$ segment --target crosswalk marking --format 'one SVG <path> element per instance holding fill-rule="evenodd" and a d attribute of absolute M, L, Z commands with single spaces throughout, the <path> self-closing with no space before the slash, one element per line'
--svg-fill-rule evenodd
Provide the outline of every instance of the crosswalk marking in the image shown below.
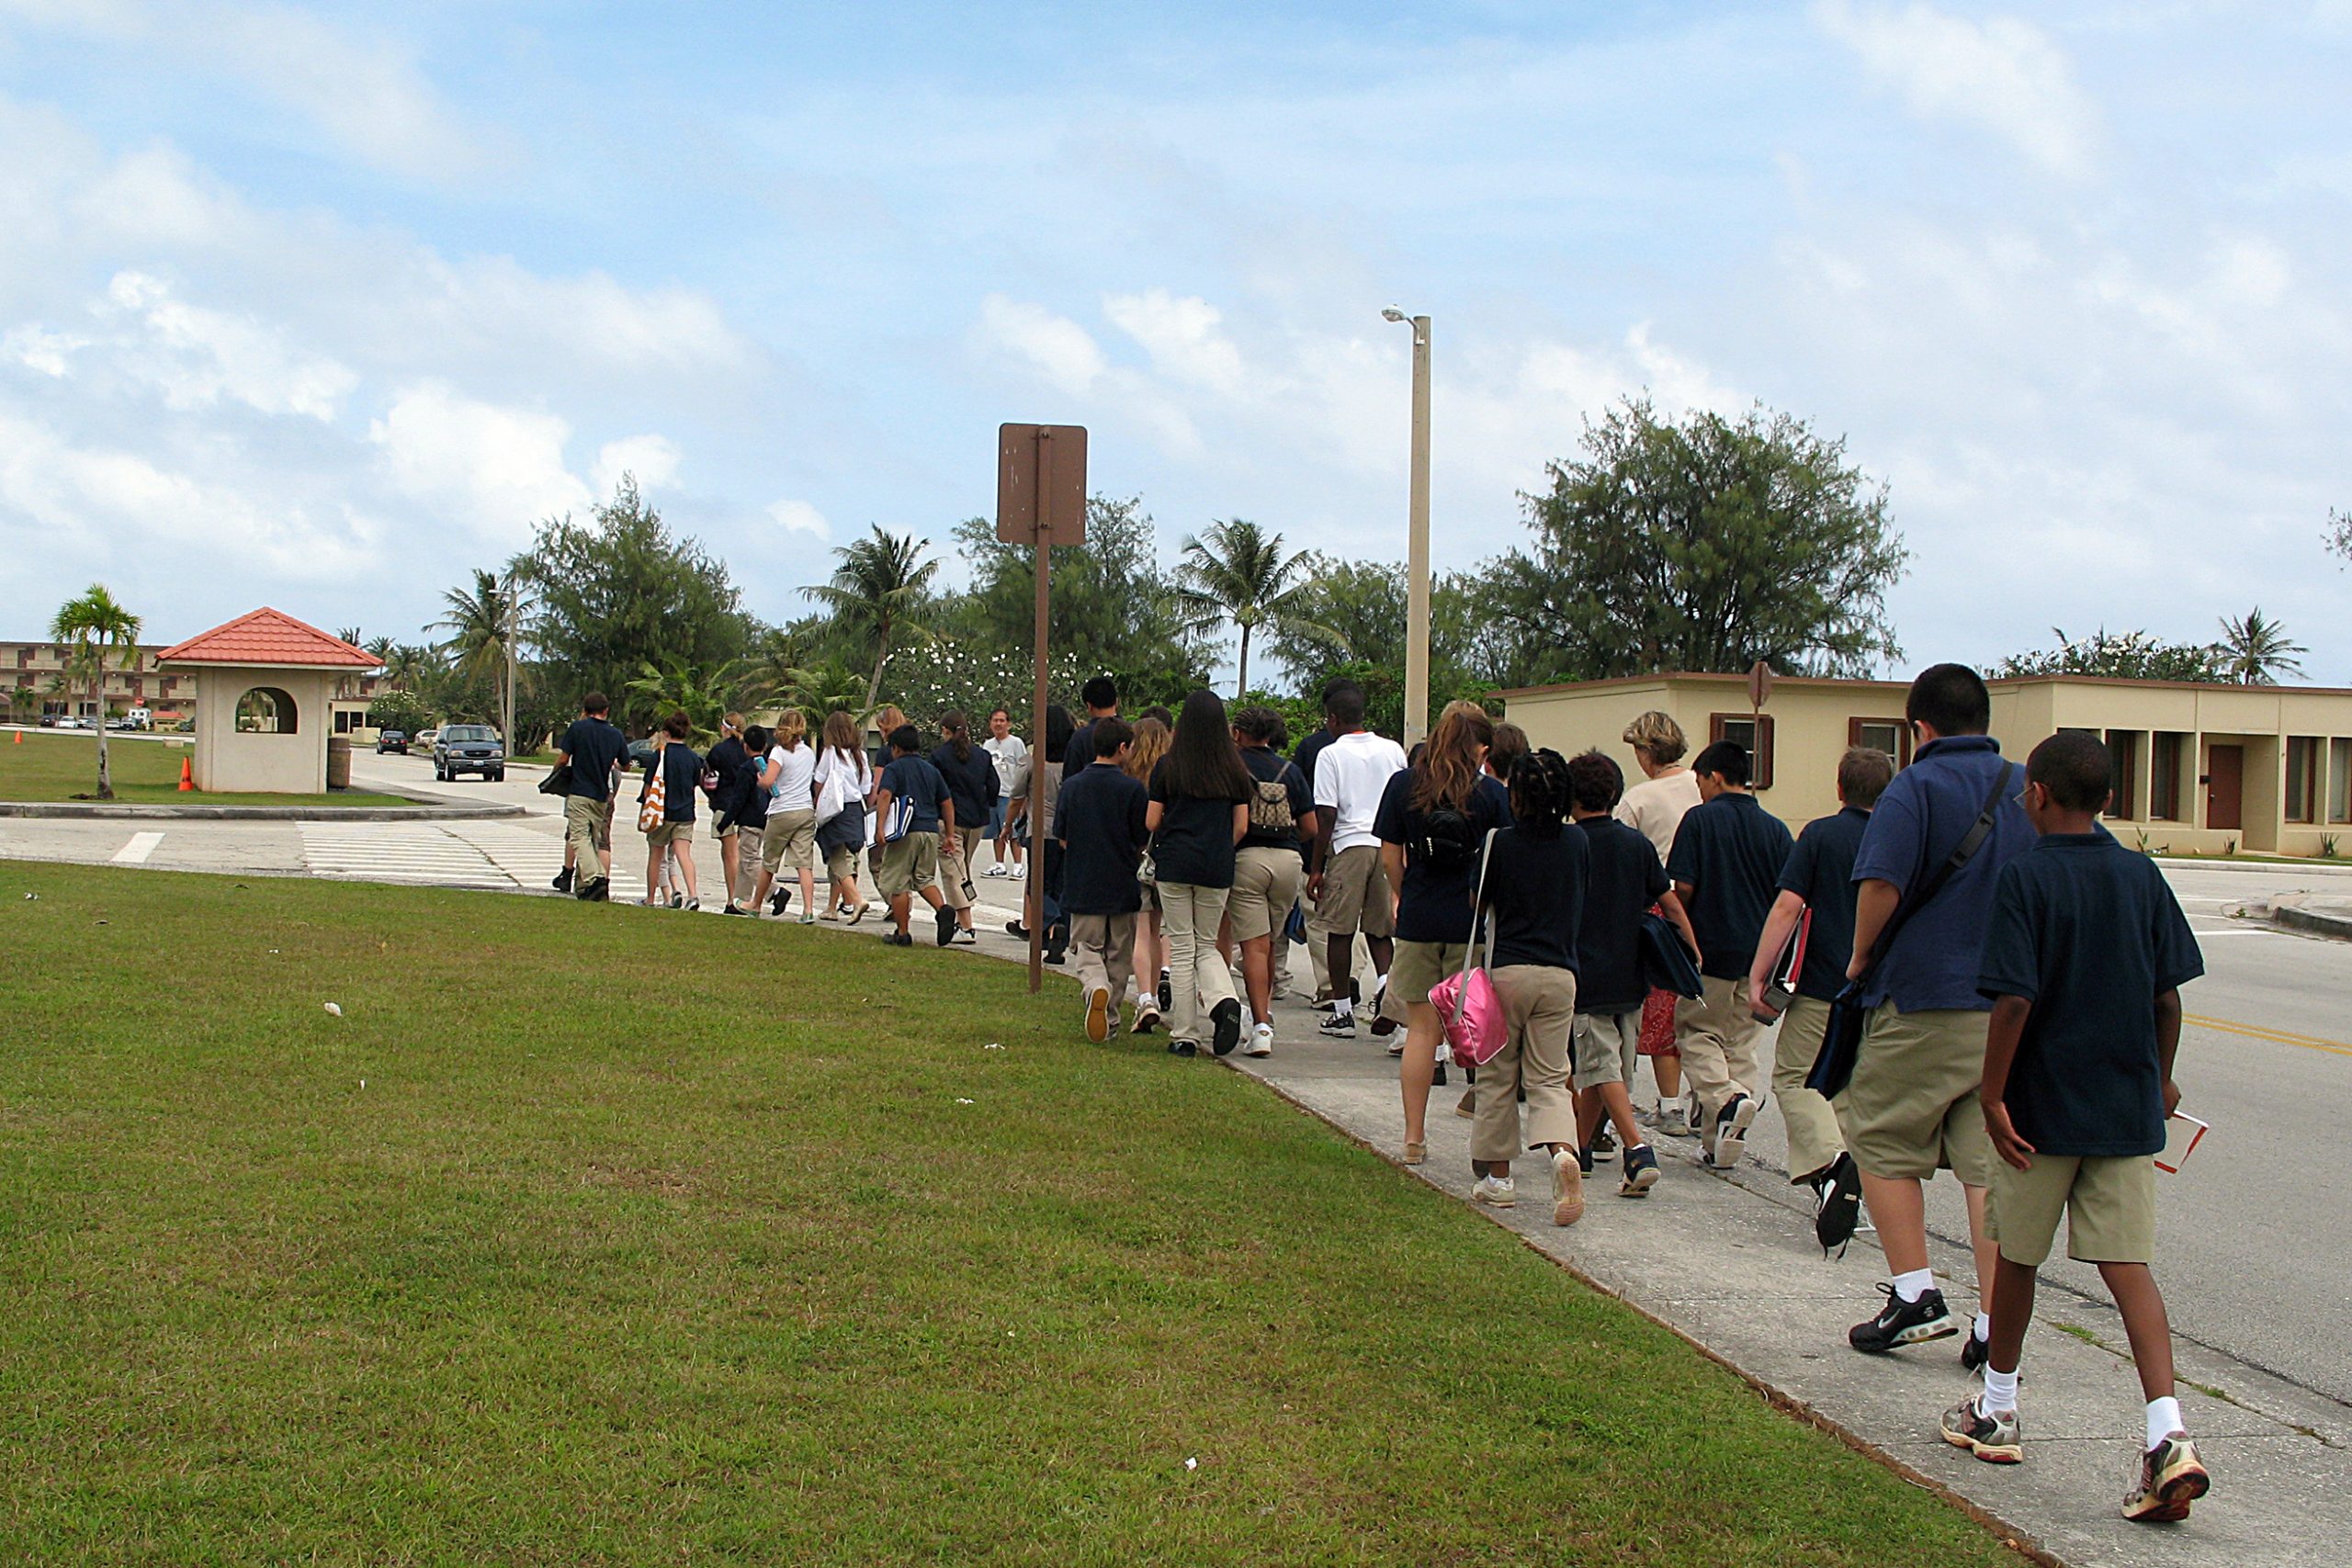
<path fill-rule="evenodd" d="M 438 825 L 394 823 L 341 824 L 307 821 L 300 824 L 305 866 L 314 874 L 331 877 L 510 889 L 520 885 L 475 846 L 443 830 Z"/>
<path fill-rule="evenodd" d="M 112 858 L 114 863 L 133 865 L 145 863 L 165 837 L 163 831 L 151 830 L 133 833 L 124 845 Z"/>

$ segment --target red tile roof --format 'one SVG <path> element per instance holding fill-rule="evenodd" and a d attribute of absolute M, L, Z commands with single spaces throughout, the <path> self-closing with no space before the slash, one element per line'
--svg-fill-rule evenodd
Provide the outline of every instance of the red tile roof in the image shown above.
<path fill-rule="evenodd" d="M 275 609 L 263 607 L 167 649 L 156 656 L 158 662 L 376 669 L 381 662 L 365 650 Z"/>

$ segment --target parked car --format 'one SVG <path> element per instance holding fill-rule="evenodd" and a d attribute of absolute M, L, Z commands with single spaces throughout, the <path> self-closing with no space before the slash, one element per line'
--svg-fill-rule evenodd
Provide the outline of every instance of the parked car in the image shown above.
<path fill-rule="evenodd" d="M 406 756 L 409 750 L 408 737 L 403 731 L 394 728 L 387 728 L 379 731 L 376 748 L 377 753 L 396 752 Z"/>
<path fill-rule="evenodd" d="M 153 726 L 153 711 L 145 706 L 134 706 L 129 710 L 126 716 L 127 727 L 133 729 L 143 731 L 151 729 Z"/>
<path fill-rule="evenodd" d="M 488 725 L 447 724 L 441 727 L 434 740 L 433 754 L 435 780 L 451 783 L 462 773 L 477 773 L 492 782 L 503 781 L 505 769 L 505 751 L 497 731 Z"/>

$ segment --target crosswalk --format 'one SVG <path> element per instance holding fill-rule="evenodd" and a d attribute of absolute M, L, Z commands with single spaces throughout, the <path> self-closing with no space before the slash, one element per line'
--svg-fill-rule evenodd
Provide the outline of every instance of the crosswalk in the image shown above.
<path fill-rule="evenodd" d="M 313 874 L 332 878 L 504 890 L 547 884 L 561 865 L 562 842 L 552 835 L 502 822 L 407 823 L 337 823 L 307 821 L 299 823 L 304 867 Z"/>

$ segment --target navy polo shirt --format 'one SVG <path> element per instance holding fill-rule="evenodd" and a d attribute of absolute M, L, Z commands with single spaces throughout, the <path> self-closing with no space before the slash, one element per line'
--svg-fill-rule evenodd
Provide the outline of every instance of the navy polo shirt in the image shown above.
<path fill-rule="evenodd" d="M 1060 787 L 1054 816 L 1054 834 L 1065 846 L 1060 902 L 1069 913 L 1091 916 L 1133 913 L 1140 909 L 1141 891 L 1136 874 L 1148 836 L 1146 786 L 1114 763 L 1102 761 L 1072 772 Z"/>
<path fill-rule="evenodd" d="M 1999 877 L 1983 953 L 1979 987 L 1984 998 L 2018 997 L 2032 1004 L 2003 1097 L 2018 1133 L 2040 1153 L 2063 1156 L 2104 1157 L 2150 1156 L 2162 1150 L 2165 1135 L 2154 998 L 2203 974 L 2200 953 L 2173 892 L 2152 860 L 2123 849 L 2103 828 L 2088 833 L 2045 836 L 2005 867 Z"/>
<path fill-rule="evenodd" d="M 1803 899 L 1812 913 L 1804 960 L 1797 980 L 1796 994 L 1822 1000 L 1834 999 L 1845 986 L 1854 937 L 1857 892 L 1852 876 L 1853 863 L 1871 813 L 1867 808 L 1847 807 L 1833 816 L 1817 819 L 1804 827 L 1781 874 L 1778 887 Z"/>
<path fill-rule="evenodd" d="M 943 811 L 952 799 L 944 777 L 930 761 L 916 752 L 894 758 L 884 770 L 876 788 L 891 793 L 894 812 L 899 800 L 910 801 L 913 807 L 907 832 L 937 834 L 943 830 Z"/>
<path fill-rule="evenodd" d="M 1792 841 L 1787 829 L 1749 794 L 1726 790 L 1686 813 L 1679 823 L 1666 868 L 1670 880 L 1694 887 L 1687 911 L 1700 946 L 1702 976 L 1736 980 L 1747 976 Z"/>
<path fill-rule="evenodd" d="M 1587 840 L 1587 879 L 1577 933 L 1578 986 L 1575 1007 L 1581 1013 L 1622 1013 L 1642 1007 L 1648 991 L 1640 963 L 1641 923 L 1645 913 L 1669 889 L 1670 883 L 1652 844 L 1643 834 L 1605 814 L 1578 819 L 1574 827 Z"/>
<path fill-rule="evenodd" d="M 1385 787 L 1373 829 L 1384 844 L 1406 845 L 1405 866 L 1394 933 L 1396 940 L 1424 942 L 1466 942 L 1471 935 L 1475 875 L 1487 832 L 1512 825 L 1507 788 L 1483 773 L 1475 783 L 1464 810 L 1475 837 L 1472 852 L 1450 866 L 1432 866 L 1412 844 L 1428 835 L 1426 817 L 1410 803 L 1417 770 L 1409 768 L 1393 774 Z"/>
<path fill-rule="evenodd" d="M 1990 1009 L 1977 988 L 1984 934 L 2002 868 L 2032 845 L 2033 830 L 2015 795 L 2024 787 L 2023 769 L 2007 763 L 1990 736 L 1941 737 L 1918 750 L 1911 764 L 1897 773 L 1873 811 L 1854 862 L 1853 880 L 1884 880 L 1905 894 L 1947 860 L 1973 825 L 1997 774 L 2006 774 L 1991 835 L 1928 904 L 1910 915 L 1871 979 L 1862 999 L 1872 1006 L 1891 998 L 1902 1011 Z"/>

